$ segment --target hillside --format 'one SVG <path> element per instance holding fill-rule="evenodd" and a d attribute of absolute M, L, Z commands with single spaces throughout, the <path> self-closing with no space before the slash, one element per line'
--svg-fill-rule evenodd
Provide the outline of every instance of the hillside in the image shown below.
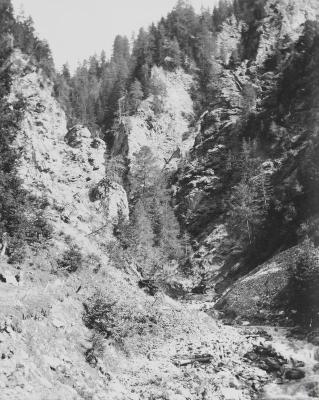
<path fill-rule="evenodd" d="M 204 10 L 198 15 L 188 3 L 181 0 L 167 16 L 139 33 L 131 48 L 126 37 L 115 38 L 112 57 L 108 61 L 103 53 L 83 62 L 73 75 L 65 64 L 61 73 L 56 72 L 48 45 L 36 37 L 31 20 L 14 16 L 10 0 L 0 2 L 0 253 L 0 399 L 53 400 L 91 399 L 146 400 L 227 400 L 288 398 L 299 399 L 319 398 L 318 379 L 318 301 L 319 275 L 318 230 L 319 202 L 318 127 L 319 3 L 315 0 L 252 0 L 221 1 L 213 11 Z"/>
<path fill-rule="evenodd" d="M 270 2 L 264 3 L 265 17 L 250 26 L 249 35 L 256 38 L 255 42 L 247 41 L 239 23 L 231 19 L 225 22 L 220 33 L 224 43 L 227 35 L 237 40 L 226 40 L 232 47 L 228 49 L 223 48 L 223 59 L 218 59 L 220 87 L 214 107 L 206 111 L 201 120 L 201 129 L 191 153 L 189 161 L 178 176 L 176 199 L 180 215 L 189 230 L 197 239 L 198 245 L 194 260 L 208 286 L 214 286 L 219 293 L 236 280 L 279 253 L 301 243 L 308 236 L 317 243 L 316 225 L 318 210 L 316 201 L 318 197 L 317 160 L 318 139 L 317 130 L 317 61 L 318 25 L 317 21 L 318 7 L 315 3 L 291 2 L 289 9 L 285 2 Z M 240 47 L 245 54 L 252 53 L 249 59 L 233 61 L 232 56 L 234 49 Z M 263 305 L 260 301 L 259 309 L 270 306 L 274 299 L 269 296 Z M 272 279 L 269 272 L 269 286 Z"/>

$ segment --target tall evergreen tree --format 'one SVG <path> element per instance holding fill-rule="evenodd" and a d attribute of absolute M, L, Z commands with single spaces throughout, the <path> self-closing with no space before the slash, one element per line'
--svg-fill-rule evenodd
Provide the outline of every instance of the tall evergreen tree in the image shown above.
<path fill-rule="evenodd" d="M 143 98 L 143 93 L 142 86 L 138 79 L 135 79 L 133 83 L 131 84 L 128 97 L 128 103 L 129 113 L 134 114 L 137 110 Z"/>

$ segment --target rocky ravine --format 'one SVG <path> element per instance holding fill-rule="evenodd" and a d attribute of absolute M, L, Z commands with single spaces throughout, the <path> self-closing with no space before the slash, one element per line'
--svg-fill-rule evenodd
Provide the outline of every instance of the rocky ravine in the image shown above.
<path fill-rule="evenodd" d="M 128 210 L 124 191 L 119 186 L 108 183 L 104 196 L 92 202 L 91 189 L 100 185 L 104 175 L 104 145 L 83 127 L 76 127 L 67 132 L 64 114 L 51 95 L 51 87 L 35 69 L 31 70 L 25 57 L 17 53 L 14 60 L 15 76 L 12 87 L 12 99 L 21 95 L 27 102 L 27 108 L 16 143 L 21 155 L 19 172 L 27 189 L 37 196 L 46 196 L 48 205 L 46 213 L 54 228 L 53 238 L 40 248 L 35 249 L 23 264 L 9 265 L 4 257 L 1 261 L 0 304 L 0 377 L 1 399 L 29 400 L 118 399 L 124 400 L 155 399 L 181 400 L 186 399 L 248 399 L 257 396 L 262 387 L 271 377 L 268 364 L 276 361 L 279 355 L 272 355 L 276 359 L 265 364 L 253 362 L 245 356 L 257 348 L 269 346 L 265 341 L 270 338 L 261 331 L 226 327 L 195 307 L 175 302 L 165 296 L 152 297 L 137 288 L 135 274 L 113 269 L 107 258 L 103 244 L 111 234 L 109 229 L 96 235 L 90 235 L 93 231 L 117 216 L 117 209 Z M 83 319 L 83 304 L 92 293 L 105 289 L 121 304 L 133 306 L 142 314 L 152 309 L 159 317 L 156 329 L 145 334 L 134 333 L 127 337 L 124 348 L 111 339 L 104 341 L 105 350 L 94 366 L 87 362 L 86 355 L 92 344 L 91 339 L 92 333 L 85 325 Z M 76 273 L 68 276 L 53 272 L 55 263 L 70 241 L 79 245 L 84 258 L 84 266 Z"/>
<path fill-rule="evenodd" d="M 4 257 L 0 263 L 0 397 L 6 399 L 47 400 L 100 399 L 137 400 L 141 399 L 192 400 L 214 399 L 229 400 L 259 398 L 264 384 L 266 398 L 293 396 L 299 398 L 318 397 L 316 378 L 318 371 L 318 336 L 311 337 L 312 345 L 302 341 L 287 341 L 282 333 L 269 329 L 274 340 L 262 329 L 244 326 L 236 327 L 226 326 L 203 311 L 201 305 L 181 304 L 163 296 L 152 297 L 137 288 L 134 272 L 115 270 L 108 260 L 104 245 L 111 239 L 112 221 L 116 221 L 119 211 L 126 216 L 128 212 L 126 194 L 119 185 L 104 180 L 104 143 L 91 135 L 85 127 L 77 126 L 68 132 L 64 113 L 51 95 L 51 85 L 31 65 L 25 56 L 15 52 L 13 60 L 14 76 L 11 99 L 22 97 L 26 101 L 27 109 L 15 144 L 21 155 L 19 173 L 27 190 L 47 200 L 46 216 L 54 228 L 53 238 L 29 256 L 23 264 L 10 265 Z M 222 74 L 224 101 L 231 106 L 228 112 L 223 104 L 203 115 L 188 171 L 180 177 L 177 198 L 178 204 L 183 196 L 186 200 L 180 208 L 190 212 L 191 230 L 205 219 L 207 224 L 199 236 L 200 246 L 196 256 L 200 264 L 212 268 L 214 277 L 225 272 L 223 261 L 228 248 L 224 245 L 227 231 L 223 220 L 208 219 L 207 206 L 215 208 L 214 197 L 222 153 L 236 121 L 242 105 L 242 95 L 237 82 L 251 83 L 251 76 L 272 49 L 272 44 L 282 34 L 291 34 L 291 41 L 298 40 L 305 18 L 313 18 L 315 7 L 310 3 L 290 2 L 292 15 L 278 25 L 280 9 L 286 2 L 268 1 L 267 5 L 270 17 L 265 21 L 255 65 L 241 64 L 233 75 L 226 68 Z M 154 68 L 153 74 L 166 88 L 156 100 L 163 108 L 154 116 L 148 106 L 149 98 L 142 103 L 137 115 L 122 121 L 124 130 L 115 140 L 114 154 L 133 155 L 141 146 L 148 145 L 153 149 L 161 166 L 178 149 L 184 154 L 192 145 L 196 131 L 189 131 L 188 123 L 193 113 L 189 90 L 191 78 L 182 72 L 166 73 Z M 120 343 L 113 338 L 103 340 L 104 352 L 98 356 L 95 364 L 89 363 L 86 356 L 92 348 L 92 331 L 85 325 L 83 305 L 92 294 L 106 290 L 111 299 L 134 314 L 141 325 L 145 324 L 145 316 L 151 311 L 157 318 L 146 331 L 137 331 L 133 325 L 127 327 L 127 336 Z M 250 318 L 249 311 L 260 313 L 270 299 L 262 292 L 266 288 L 270 297 L 281 288 L 264 286 L 264 277 L 283 271 L 280 256 L 241 280 L 223 298 L 229 310 Z M 83 256 L 83 267 L 73 275 L 56 272 L 56 262 L 70 243 L 78 244 Z M 220 40 L 235 46 L 241 35 L 240 26 L 230 19 L 223 27 Z M 271 73 L 269 83 L 270 92 L 277 81 Z M 272 163 L 265 159 L 265 170 L 272 172 Z M 243 291 L 247 295 L 247 287 L 250 291 L 249 303 L 243 301 Z M 308 350 L 303 360 L 299 349 Z M 298 153 L 300 143 L 297 139 L 294 151 Z M 129 320 L 124 312 L 123 326 Z M 259 103 L 253 105 L 258 112 Z"/>
<path fill-rule="evenodd" d="M 131 399 L 168 398 L 172 399 L 191 398 L 202 398 L 202 393 L 211 392 L 221 393 L 228 385 L 224 379 L 232 381 L 231 370 L 235 362 L 240 365 L 241 357 L 248 347 L 244 338 L 231 327 L 229 336 L 225 334 L 226 330 L 199 311 L 192 316 L 186 308 L 163 297 L 156 300 L 137 288 L 135 275 L 116 270 L 110 265 L 103 245 L 111 238 L 111 228 L 95 234 L 91 233 L 105 225 L 110 228 L 120 209 L 124 216 L 128 209 L 125 192 L 120 186 L 107 182 L 101 185 L 104 175 L 104 143 L 90 135 L 86 128 L 78 126 L 67 132 L 65 115 L 51 94 L 52 86 L 30 63 L 27 57 L 18 52 L 13 55 L 13 78 L 11 100 L 22 97 L 26 102 L 26 110 L 15 144 L 20 154 L 19 173 L 27 190 L 36 196 L 47 198 L 46 217 L 54 229 L 52 239 L 38 248 L 34 248 L 24 262 L 11 265 L 2 257 L 0 265 L 0 375 L 1 399 L 53 400 L 82 399 Z M 86 360 L 86 353 L 91 347 L 91 333 L 83 321 L 83 304 L 92 293 L 108 287 L 116 299 L 142 310 L 146 307 L 164 309 L 161 334 L 150 334 L 146 337 L 131 336 L 125 352 L 111 340 L 105 342 L 105 352 L 94 368 Z M 56 272 L 56 262 L 70 243 L 79 246 L 84 261 L 81 270 L 69 276 Z M 180 366 L 180 361 L 198 354 L 209 353 L 209 367 L 202 369 L 192 362 L 189 366 Z M 264 381 L 264 373 L 244 364 L 240 370 L 251 376 L 258 373 Z M 250 386 L 237 382 L 235 390 L 249 398 Z M 90 196 L 92 189 L 103 186 L 104 190 L 97 198 Z M 226 370 L 211 381 L 211 369 Z M 237 349 L 244 346 L 235 356 L 225 348 Z"/>

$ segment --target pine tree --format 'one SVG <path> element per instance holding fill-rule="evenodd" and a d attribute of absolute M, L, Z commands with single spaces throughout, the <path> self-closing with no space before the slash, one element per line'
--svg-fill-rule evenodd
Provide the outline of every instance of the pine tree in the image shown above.
<path fill-rule="evenodd" d="M 138 268 L 144 277 L 151 277 L 154 271 L 156 263 L 155 251 L 153 247 L 154 243 L 154 235 L 151 222 L 147 213 L 146 208 L 144 202 L 140 199 L 135 205 L 132 217 L 133 229 L 133 237 L 134 243 L 130 250 L 134 252 L 134 257 L 138 264 Z"/>
<path fill-rule="evenodd" d="M 247 182 L 241 182 L 233 188 L 232 195 L 230 199 L 230 209 L 229 213 L 230 219 L 230 224 L 234 233 L 244 242 L 248 239 L 250 245 L 254 242 L 254 227 L 259 225 L 263 215 L 262 210 L 259 205 L 258 192 L 257 188 L 254 185 Z"/>
<path fill-rule="evenodd" d="M 234 167 L 239 170 L 240 181 L 234 186 L 230 197 L 229 206 L 229 213 L 231 230 L 234 236 L 238 238 L 244 246 L 248 243 L 253 246 L 257 235 L 261 229 L 269 208 L 271 197 L 271 185 L 267 176 L 260 168 L 260 159 L 255 156 L 256 150 L 256 143 L 252 142 L 243 141 L 242 146 L 242 150 L 239 156 L 239 159 L 234 161 Z"/>
<path fill-rule="evenodd" d="M 137 110 L 143 98 L 143 93 L 142 86 L 138 79 L 135 79 L 133 83 L 131 84 L 129 92 L 128 104 L 129 112 L 133 115 Z"/>
<path fill-rule="evenodd" d="M 159 225 L 158 244 L 164 257 L 170 260 L 177 260 L 181 258 L 183 254 L 183 250 L 181 241 L 179 237 L 180 235 L 180 229 L 179 224 L 172 208 L 167 200 L 161 205 L 159 220 Z"/>
<path fill-rule="evenodd" d="M 159 169 L 156 165 L 156 160 L 152 153 L 151 149 L 147 146 L 142 146 L 138 152 L 133 154 L 134 158 L 133 164 L 131 168 L 129 180 L 131 184 L 130 192 L 132 198 L 136 200 L 142 198 L 144 199 L 148 197 L 153 193 L 156 180 L 160 173 Z"/>
<path fill-rule="evenodd" d="M 242 113 L 244 117 L 247 117 L 254 108 L 255 108 L 257 95 L 256 90 L 252 84 L 247 84 L 243 86 L 242 95 Z"/>
<path fill-rule="evenodd" d="M 110 183 L 114 182 L 122 185 L 126 169 L 126 167 L 124 159 L 122 155 L 112 156 L 106 152 L 105 159 L 105 168 L 106 178 Z"/>
<path fill-rule="evenodd" d="M 113 48 L 112 61 L 116 63 L 120 62 L 124 59 L 127 63 L 128 62 L 130 55 L 128 37 L 124 36 L 117 35 L 115 39 L 113 44 Z"/>
<path fill-rule="evenodd" d="M 165 55 L 164 62 L 166 66 L 169 70 L 173 70 L 177 68 L 181 65 L 181 52 L 179 44 L 175 36 L 173 40 L 166 40 L 165 44 L 164 45 L 164 49 Z"/>

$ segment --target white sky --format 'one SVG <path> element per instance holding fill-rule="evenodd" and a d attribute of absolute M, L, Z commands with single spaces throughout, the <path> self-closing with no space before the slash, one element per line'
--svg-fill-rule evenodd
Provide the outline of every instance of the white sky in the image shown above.
<path fill-rule="evenodd" d="M 126 35 L 130 39 L 133 32 L 138 32 L 140 27 L 148 27 L 152 22 L 156 22 L 163 16 L 170 12 L 178 0 L 11 0 L 17 13 L 22 7 L 26 15 L 31 15 L 34 21 L 36 30 L 41 38 L 48 40 L 57 67 L 60 68 L 63 63 L 68 62 L 72 69 L 76 66 L 78 62 L 96 53 L 100 54 L 103 49 L 110 55 L 114 38 L 117 34 Z M 212 8 L 217 0 L 190 0 L 196 10 L 200 12 L 201 6 Z"/>

